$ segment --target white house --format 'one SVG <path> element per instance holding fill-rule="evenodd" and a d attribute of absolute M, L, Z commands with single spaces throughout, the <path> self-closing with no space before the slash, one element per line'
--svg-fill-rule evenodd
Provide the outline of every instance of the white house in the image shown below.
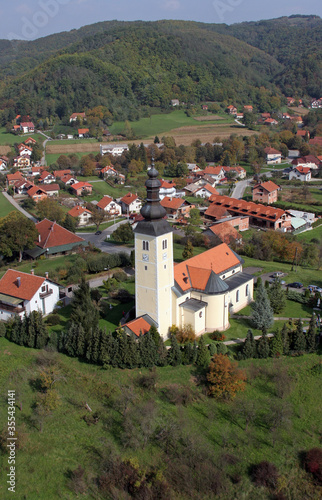
<path fill-rule="evenodd" d="M 176 195 L 176 184 L 171 181 L 171 182 L 166 181 L 162 179 L 160 182 L 161 182 L 160 193 L 159 191 L 160 200 L 161 200 L 165 197 L 175 197 Z"/>
<path fill-rule="evenodd" d="M 20 156 L 24 156 L 26 155 L 31 156 L 33 151 L 32 148 L 23 144 L 20 144 L 18 147 L 19 152 Z"/>
<path fill-rule="evenodd" d="M 311 171 L 308 167 L 298 166 L 298 167 L 294 169 L 289 172 L 289 180 L 296 179 L 301 181 L 306 182 L 311 180 Z"/>
<path fill-rule="evenodd" d="M 110 215 L 114 215 L 116 216 L 121 215 L 122 211 L 121 206 L 110 197 L 106 195 L 97 203 L 96 207 L 100 210 L 105 212 L 106 214 Z"/>
<path fill-rule="evenodd" d="M 33 123 L 31 122 L 23 122 L 21 123 L 20 124 L 20 130 L 24 133 L 33 133 L 35 131 L 35 127 Z"/>
<path fill-rule="evenodd" d="M 0 320 L 5 321 L 18 314 L 21 317 L 28 315 L 34 311 L 39 311 L 46 315 L 53 311 L 59 299 L 59 285 L 48 279 L 48 273 L 46 273 L 46 278 L 10 269 L 9 269 L 0 280 Z"/>
<path fill-rule="evenodd" d="M 205 184 L 205 185 L 200 187 L 196 192 L 195 190 L 194 196 L 200 197 L 206 199 L 207 199 L 212 195 L 217 195 L 219 194 L 217 190 L 209 184 Z"/>
<path fill-rule="evenodd" d="M 221 182 L 225 177 L 225 172 L 223 167 L 221 166 L 214 166 L 216 167 L 211 166 L 207 166 L 204 170 L 203 172 L 205 176 L 206 175 L 212 177 L 216 184 Z"/>
<path fill-rule="evenodd" d="M 141 200 L 139 199 L 137 195 L 129 192 L 120 200 L 122 211 L 123 214 L 137 213 L 140 211 L 142 204 Z"/>
<path fill-rule="evenodd" d="M 129 147 L 125 144 L 108 144 L 104 145 L 100 144 L 100 153 L 102 156 L 106 154 L 111 154 L 115 156 L 120 156 L 124 153 L 122 152 L 128 151 Z"/>
<path fill-rule="evenodd" d="M 87 225 L 90 221 L 92 216 L 92 212 L 84 207 L 78 205 L 69 210 L 68 214 L 73 217 L 78 219 L 78 224 L 79 226 L 83 226 Z"/>
<path fill-rule="evenodd" d="M 7 162 L 1 158 L 0 159 L 0 171 L 8 169 L 7 168 Z"/>
<path fill-rule="evenodd" d="M 268 165 L 279 164 L 281 163 L 282 155 L 282 153 L 274 148 L 268 147 L 264 149 L 264 151 L 266 155 L 266 162 Z"/>

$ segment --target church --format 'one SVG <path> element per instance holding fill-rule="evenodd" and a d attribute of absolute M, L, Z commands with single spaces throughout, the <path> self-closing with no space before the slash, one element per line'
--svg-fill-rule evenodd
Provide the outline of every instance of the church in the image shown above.
<path fill-rule="evenodd" d="M 148 172 L 149 178 L 146 182 L 147 194 L 146 202 L 140 211 L 144 220 L 139 221 L 135 229 L 135 285 L 136 319 L 124 325 L 126 333 L 138 336 L 147 332 L 152 324 L 156 326 L 163 339 L 167 340 L 172 324 L 181 327 L 186 324 L 191 324 L 197 335 L 215 330 L 223 331 L 229 328 L 229 313 L 236 313 L 250 303 L 253 299 L 253 276 L 244 273 L 242 268 L 243 260 L 224 243 L 178 264 L 173 263 L 173 230 L 166 218 L 166 212 L 160 203 L 159 192 L 161 184 L 157 177 L 158 173 L 154 166 Z"/>

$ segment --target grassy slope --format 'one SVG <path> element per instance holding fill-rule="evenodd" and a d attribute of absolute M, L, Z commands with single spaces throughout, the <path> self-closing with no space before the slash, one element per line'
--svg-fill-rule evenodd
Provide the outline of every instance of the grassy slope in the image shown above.
<path fill-rule="evenodd" d="M 224 453 L 231 453 L 239 458 L 238 471 L 242 478 L 238 488 L 239 493 L 249 491 L 251 498 L 259 498 L 260 490 L 253 489 L 247 476 L 249 466 L 262 460 L 273 461 L 284 476 L 286 484 L 301 473 L 297 470 L 298 452 L 319 445 L 319 430 L 322 425 L 320 407 L 321 402 L 320 379 L 311 370 L 312 366 L 319 362 L 319 357 L 315 355 L 279 360 L 255 360 L 242 362 L 241 366 L 248 368 L 252 365 L 276 373 L 284 365 L 293 378 L 290 395 L 285 398 L 291 412 L 290 423 L 280 433 L 274 447 L 271 433 L 265 424 L 264 419 L 274 406 L 283 403 L 275 394 L 276 387 L 272 376 L 267 377 L 251 378 L 245 392 L 241 394 L 241 401 L 254 401 L 256 416 L 252 421 L 246 433 L 244 421 L 235 414 L 231 403 L 223 404 L 202 396 L 200 388 L 193 388 L 200 396 L 200 400 L 185 407 L 176 408 L 162 397 L 161 389 L 171 383 L 192 385 L 193 368 L 184 366 L 157 369 L 159 379 L 156 391 L 153 395 L 145 393 L 133 385 L 139 370 L 123 370 L 113 369 L 105 370 L 58 354 L 58 368 L 64 378 L 57 382 L 56 387 L 61 399 L 61 406 L 45 419 L 42 433 L 31 424 L 32 408 L 36 398 L 35 385 L 30 382 L 38 377 L 39 371 L 36 361 L 39 352 L 12 344 L 1 337 L 0 342 L 1 359 L 0 384 L 4 399 L 8 387 L 17 391 L 17 401 L 22 403 L 22 412 L 16 407 L 16 421 L 22 446 L 17 452 L 18 462 L 17 498 L 26 497 L 31 500 L 65 498 L 75 498 L 75 494 L 67 489 L 67 471 L 80 466 L 97 471 L 99 460 L 97 452 L 102 452 L 111 442 L 122 456 L 137 458 L 142 466 L 156 464 L 166 467 L 165 460 L 158 446 L 153 441 L 144 449 L 132 450 L 123 448 L 121 443 L 122 427 L 122 416 L 113 409 L 113 398 L 104 404 L 104 391 L 111 389 L 116 399 L 127 385 L 133 387 L 139 403 L 152 397 L 156 405 L 159 419 L 173 419 L 185 427 L 191 436 L 198 436 L 208 446 L 216 461 Z M 93 426 L 87 426 L 83 419 L 85 402 L 101 415 L 99 423 Z M 6 489 L 6 457 L 0 455 L 0 495 L 4 500 L 10 498 Z M 7 406 L 1 405 L 0 411 L 1 421 L 5 422 Z M 95 498 L 88 492 L 82 498 Z M 268 498 L 263 494 L 261 498 Z"/>
<path fill-rule="evenodd" d="M 16 209 L 4 196 L 0 191 L 0 217 L 4 217 L 7 215 L 11 212 L 16 210 Z"/>
<path fill-rule="evenodd" d="M 0 145 L 10 145 L 10 146 L 16 143 L 20 143 L 25 141 L 28 137 L 31 137 L 36 140 L 42 143 L 45 139 L 45 137 L 40 134 L 35 133 L 33 134 L 15 135 L 7 132 L 5 127 L 1 127 L 3 128 L 0 128 Z"/>

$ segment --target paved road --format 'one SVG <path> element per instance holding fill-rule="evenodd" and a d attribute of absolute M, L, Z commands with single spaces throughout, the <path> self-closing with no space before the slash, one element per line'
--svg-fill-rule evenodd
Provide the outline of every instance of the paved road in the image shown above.
<path fill-rule="evenodd" d="M 40 164 L 44 166 L 46 166 L 46 160 L 45 156 L 46 152 L 46 145 L 49 140 L 51 140 L 51 137 L 47 136 L 46 134 L 39 130 L 37 130 L 37 134 L 38 133 L 44 136 L 46 139 L 43 143 L 44 152 L 42 157 L 40 161 Z"/>
<path fill-rule="evenodd" d="M 240 181 L 236 184 L 233 191 L 231 195 L 231 198 L 241 199 L 243 197 L 245 189 L 249 184 L 249 180 L 245 179 L 247 180 Z"/>
<path fill-rule="evenodd" d="M 113 254 L 116 253 L 124 252 L 130 255 L 132 248 L 121 246 L 116 245 L 105 241 L 107 237 L 111 235 L 121 224 L 127 223 L 127 220 L 124 220 L 117 223 L 102 231 L 102 235 L 95 235 L 95 233 L 75 233 L 79 236 L 85 239 L 86 241 L 91 243 L 104 252 Z"/>
<path fill-rule="evenodd" d="M 5 198 L 7 198 L 7 200 L 25 216 L 31 220 L 35 223 L 39 222 L 37 221 L 39 220 L 35 218 L 25 210 L 9 195 L 4 191 L 2 192 Z"/>

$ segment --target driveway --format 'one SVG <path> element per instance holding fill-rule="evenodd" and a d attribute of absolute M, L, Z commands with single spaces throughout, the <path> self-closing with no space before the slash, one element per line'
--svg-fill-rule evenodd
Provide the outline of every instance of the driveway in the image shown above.
<path fill-rule="evenodd" d="M 247 180 L 240 181 L 236 184 L 233 191 L 231 195 L 231 198 L 240 199 L 243 197 L 245 189 L 249 184 L 249 180 L 245 179 Z"/>

